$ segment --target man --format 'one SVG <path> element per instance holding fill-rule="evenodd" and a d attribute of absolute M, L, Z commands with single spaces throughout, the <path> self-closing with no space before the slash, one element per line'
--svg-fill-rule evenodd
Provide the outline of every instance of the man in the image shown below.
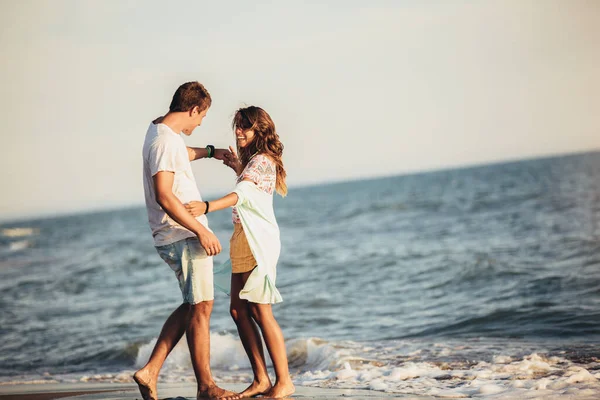
<path fill-rule="evenodd" d="M 180 132 L 190 136 L 196 127 L 200 126 L 211 104 L 211 97 L 203 85 L 197 82 L 188 82 L 179 87 L 173 97 L 168 113 L 150 124 L 143 148 L 143 166 L 145 198 L 149 222 L 158 253 L 176 274 L 183 297 L 183 303 L 166 320 L 148 363 L 133 375 L 144 400 L 154 400 L 158 399 L 156 386 L 159 372 L 167 356 L 185 332 L 198 387 L 197 398 L 236 398 L 236 394 L 217 387 L 212 377 L 210 367 L 210 346 L 209 323 L 214 299 L 213 278 L 213 256 L 221 252 L 221 245 L 210 229 L 205 214 L 195 218 L 186 210 L 184 204 L 194 201 L 202 201 L 191 167 L 190 161 L 208 157 L 226 161 L 230 150 L 218 149 L 208 145 L 206 149 L 186 147 Z"/>

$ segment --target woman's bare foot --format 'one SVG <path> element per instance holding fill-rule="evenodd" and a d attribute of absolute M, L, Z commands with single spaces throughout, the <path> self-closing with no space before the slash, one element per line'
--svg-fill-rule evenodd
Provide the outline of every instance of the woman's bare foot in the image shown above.
<path fill-rule="evenodd" d="M 137 371 L 133 376 L 134 381 L 137 383 L 139 390 L 143 400 L 156 400 L 158 399 L 156 387 L 156 378 L 148 371 L 143 368 L 143 369 Z"/>
<path fill-rule="evenodd" d="M 235 400 L 240 398 L 240 395 L 234 392 L 223 389 L 215 385 L 213 385 L 206 388 L 202 388 L 198 390 L 197 395 L 197 400 L 204 400 L 208 399 L 212 400 L 216 399 L 221 400 Z"/>
<path fill-rule="evenodd" d="M 261 381 L 254 380 L 252 384 L 242 392 L 240 394 L 240 398 L 249 398 L 254 397 L 259 395 L 263 395 L 272 389 L 272 385 L 269 379 Z"/>
<path fill-rule="evenodd" d="M 291 396 L 295 391 L 295 387 L 290 379 L 283 382 L 276 382 L 272 389 L 265 393 L 263 397 L 272 398 L 285 398 Z"/>

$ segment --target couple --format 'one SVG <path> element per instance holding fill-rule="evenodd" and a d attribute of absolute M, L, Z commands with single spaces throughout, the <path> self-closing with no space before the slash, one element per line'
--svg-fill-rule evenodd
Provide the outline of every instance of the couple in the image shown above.
<path fill-rule="evenodd" d="M 280 250 L 279 231 L 273 210 L 273 193 L 286 194 L 285 172 L 281 158 L 283 149 L 271 117 L 261 108 L 251 106 L 237 111 L 232 124 L 236 136 L 239 159 L 234 149 L 196 148 L 186 147 L 180 132 L 189 136 L 202 122 L 211 104 L 211 96 L 201 83 L 189 82 L 180 86 L 174 94 L 168 114 L 150 123 L 146 136 L 143 151 L 145 201 L 155 246 L 160 256 L 176 274 L 184 301 L 166 320 L 148 363 L 133 375 L 144 400 L 157 400 L 157 383 L 159 372 L 167 356 L 185 333 L 198 386 L 196 399 L 236 399 L 261 395 L 273 398 L 290 396 L 295 389 L 290 377 L 283 334 L 272 313 L 271 304 L 283 301 L 275 286 L 276 266 Z M 230 310 L 254 373 L 253 383 L 239 394 L 217 387 L 211 374 L 209 322 L 214 300 L 214 285 L 231 295 Z M 201 158 L 217 158 L 236 172 L 237 184 L 233 192 L 217 200 L 203 202 L 189 162 Z M 208 226 L 206 214 L 233 206 L 234 229 L 230 244 L 230 262 L 218 268 L 218 274 L 213 275 L 213 256 L 221 252 L 221 244 Z M 272 386 L 267 370 L 262 344 L 261 332 L 274 365 L 276 381 Z"/>

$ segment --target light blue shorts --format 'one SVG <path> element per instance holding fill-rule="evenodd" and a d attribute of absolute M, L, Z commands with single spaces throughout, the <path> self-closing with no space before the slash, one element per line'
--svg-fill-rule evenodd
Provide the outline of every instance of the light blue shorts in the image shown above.
<path fill-rule="evenodd" d="M 156 247 L 158 253 L 174 272 L 178 280 L 184 303 L 195 304 L 205 301 L 214 300 L 213 270 L 213 257 L 208 255 L 196 237 L 188 238 L 166 245 Z"/>

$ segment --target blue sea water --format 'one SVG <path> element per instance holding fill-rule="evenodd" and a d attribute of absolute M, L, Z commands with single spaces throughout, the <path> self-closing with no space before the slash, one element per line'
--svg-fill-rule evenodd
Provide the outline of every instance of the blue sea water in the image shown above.
<path fill-rule="evenodd" d="M 600 390 L 600 152 L 581 154 L 411 175 L 296 188 L 284 199 L 276 198 L 275 205 L 282 238 L 282 253 L 278 268 L 278 285 L 285 301 L 273 308 L 286 337 L 292 373 L 299 384 L 332 387 L 358 387 L 402 393 L 461 396 L 492 395 L 536 390 L 541 396 L 595 396 Z M 175 277 L 154 250 L 144 207 L 110 211 L 0 224 L 0 382 L 124 380 L 146 359 L 166 317 L 181 301 Z M 228 312 L 228 297 L 217 294 L 212 320 L 212 365 L 220 382 L 248 381 L 251 373 Z M 184 342 L 171 355 L 162 375 L 167 382 L 194 378 Z M 209 223 L 225 247 L 215 262 L 225 261 L 231 228 L 230 212 L 211 213 Z"/>

